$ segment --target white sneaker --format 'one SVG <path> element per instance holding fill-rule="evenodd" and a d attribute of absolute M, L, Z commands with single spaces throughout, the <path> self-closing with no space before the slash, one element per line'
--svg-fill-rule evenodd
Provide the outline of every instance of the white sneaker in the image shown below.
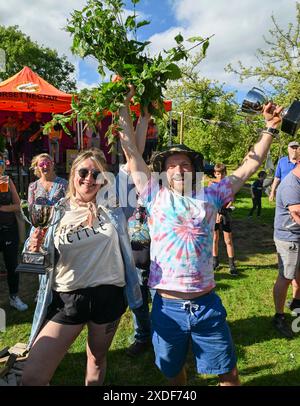
<path fill-rule="evenodd" d="M 10 306 L 11 306 L 18 310 L 19 311 L 24 311 L 28 309 L 28 305 L 23 302 L 22 301 L 17 295 L 15 296 L 10 296 L 9 303 L 10 301 Z"/>

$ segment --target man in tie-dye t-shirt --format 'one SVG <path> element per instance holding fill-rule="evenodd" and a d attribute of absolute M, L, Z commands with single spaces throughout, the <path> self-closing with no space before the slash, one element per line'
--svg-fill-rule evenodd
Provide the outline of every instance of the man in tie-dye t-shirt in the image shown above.
<path fill-rule="evenodd" d="M 267 127 L 263 132 L 260 139 L 246 156 L 241 166 L 230 176 L 218 183 L 207 188 L 201 187 L 199 174 L 202 170 L 202 155 L 183 145 L 173 146 L 162 152 L 156 153 L 152 161 L 153 170 L 157 176 L 151 174 L 136 146 L 129 106 L 130 100 L 135 90 L 131 87 L 125 101 L 125 106 L 120 109 L 120 138 L 136 188 L 144 202 L 149 214 L 149 226 L 151 241 L 150 255 L 151 259 L 149 286 L 156 290 L 152 308 L 152 342 L 154 347 L 156 364 L 172 385 L 183 385 L 187 383 L 185 365 L 190 341 L 199 373 L 219 375 L 221 385 L 239 385 L 234 346 L 226 319 L 226 311 L 214 289 L 215 284 L 213 275 L 212 256 L 213 232 L 217 211 L 229 202 L 244 183 L 261 165 L 270 147 L 274 133 L 281 121 L 280 114 L 282 108 L 268 103 L 263 111 Z"/>
<path fill-rule="evenodd" d="M 150 183 L 141 196 L 144 200 L 149 214 L 148 223 L 152 241 L 150 253 L 151 259 L 149 286 L 156 289 L 167 289 L 172 291 L 208 293 L 215 286 L 212 259 L 212 253 L 213 233 L 217 212 L 234 199 L 230 180 L 226 178 L 218 184 L 215 183 L 193 196 L 184 196 L 171 190 L 167 187 L 160 187 L 158 182 L 152 177 Z M 169 159 L 180 159 L 181 153 Z M 182 158 L 186 160 L 186 155 L 182 154 Z"/>

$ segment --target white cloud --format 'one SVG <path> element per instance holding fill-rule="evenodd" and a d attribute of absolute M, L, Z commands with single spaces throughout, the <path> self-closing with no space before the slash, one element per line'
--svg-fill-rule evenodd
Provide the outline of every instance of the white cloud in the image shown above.
<path fill-rule="evenodd" d="M 258 48 L 266 48 L 263 36 L 269 37 L 269 29 L 274 28 L 271 18 L 272 13 L 281 27 L 286 28 L 288 23 L 295 23 L 295 2 L 283 0 L 251 0 L 246 1 L 236 0 L 227 1 L 223 0 L 174 0 L 169 2 L 176 17 L 177 26 L 171 27 L 167 31 L 158 33 L 151 37 L 152 45 L 152 51 L 159 51 L 163 49 L 167 49 L 174 44 L 173 38 L 180 31 L 185 38 L 198 35 L 205 37 L 215 34 L 211 39 L 206 58 L 200 65 L 200 71 L 206 77 L 224 82 L 228 85 L 239 89 L 249 87 L 245 83 L 241 86 L 238 81 L 238 77 L 225 72 L 224 67 L 231 62 L 235 67 L 237 61 L 241 60 L 244 65 L 249 66 L 258 65 L 255 53 Z"/>
<path fill-rule="evenodd" d="M 83 88 L 88 88 L 88 89 L 96 87 L 99 85 L 99 82 L 90 83 L 83 80 L 78 80 L 77 83 L 77 89 L 80 90 L 85 89 Z"/>
<path fill-rule="evenodd" d="M 75 65 L 76 69 L 75 76 L 78 82 L 80 76 L 78 58 L 72 55 L 70 49 L 72 41 L 70 35 L 64 29 L 71 14 L 74 9 L 81 9 L 86 2 L 85 0 L 10 0 L 7 2 L 1 0 L 0 7 L 0 24 L 7 26 L 18 25 L 22 32 L 41 45 L 57 50 L 59 55 L 65 54 L 71 62 Z"/>
<path fill-rule="evenodd" d="M 172 10 L 176 18 L 176 23 L 165 32 L 160 32 L 160 26 L 152 27 L 157 32 L 150 39 L 153 43 L 151 48 L 155 53 L 163 49 L 167 49 L 174 44 L 173 39 L 180 31 L 186 39 L 191 36 L 199 35 L 203 37 L 215 34 L 211 41 L 207 54 L 207 58 L 200 64 L 200 69 L 204 76 L 217 80 L 235 88 L 248 88 L 247 84 L 240 85 L 237 77 L 224 72 L 224 67 L 229 63 L 235 63 L 240 59 L 246 66 L 252 66 L 256 64 L 255 52 L 259 47 L 265 48 L 263 35 L 268 36 L 268 31 L 272 26 L 271 18 L 272 12 L 281 26 L 286 27 L 289 22 L 295 22 L 295 1 L 279 0 L 242 0 L 151 0 L 154 15 L 156 2 L 164 3 L 167 11 L 161 18 L 168 19 L 168 15 Z M 76 77 L 83 83 L 95 82 L 95 77 L 89 79 L 89 73 L 94 66 L 96 72 L 96 63 L 90 59 L 85 62 L 89 69 L 80 73 L 78 60 L 70 52 L 71 38 L 63 28 L 74 9 L 82 9 L 87 0 L 2 0 L 0 4 L 0 24 L 7 25 L 19 25 L 20 29 L 38 43 L 56 49 L 60 54 L 65 54 L 77 67 Z M 139 8 L 146 4 L 148 0 L 142 0 Z M 146 17 L 143 12 L 139 12 L 142 18 Z"/>
<path fill-rule="evenodd" d="M 0 23 L 6 26 L 13 25 L 18 25 L 23 32 L 30 36 L 32 40 L 36 41 L 40 44 L 56 49 L 60 54 L 64 53 L 70 56 L 71 39 L 69 33 L 63 30 L 71 13 L 75 9 L 81 9 L 85 3 L 85 0 L 10 0 L 6 2 L 1 0 L 0 9 Z"/>
<path fill-rule="evenodd" d="M 67 18 L 69 20 L 74 9 L 81 10 L 86 3 L 86 0 L 12 0 L 6 1 L 2 0 L 0 4 L 0 24 L 7 26 L 14 25 L 18 25 L 21 31 L 30 37 L 33 41 L 37 41 L 41 45 L 57 50 L 60 55 L 65 54 L 68 58 L 75 66 L 76 70 L 75 75 L 77 80 L 78 88 L 92 87 L 96 84 L 94 82 L 95 74 L 92 80 L 89 80 L 88 75 L 83 69 L 80 72 L 79 59 L 72 54 L 70 49 L 72 41 L 70 34 L 63 29 L 67 24 Z M 83 64 L 89 72 L 92 68 L 97 73 L 97 62 L 92 58 L 86 58 Z M 145 14 L 138 12 L 138 20 L 145 18 Z M 129 14 L 129 10 L 124 10 L 124 21 Z M 99 74 L 99 81 L 102 80 Z M 105 80 L 109 79 L 106 76 Z"/>

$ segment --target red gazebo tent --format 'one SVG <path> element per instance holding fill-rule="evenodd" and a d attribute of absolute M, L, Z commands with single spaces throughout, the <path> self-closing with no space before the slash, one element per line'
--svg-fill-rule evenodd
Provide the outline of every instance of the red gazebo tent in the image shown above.
<path fill-rule="evenodd" d="M 0 83 L 0 110 L 27 112 L 54 113 L 63 113 L 69 111 L 71 107 L 72 94 L 65 93 L 59 90 L 32 71 L 29 67 L 25 66 L 22 70 L 10 78 Z"/>
<path fill-rule="evenodd" d="M 27 112 L 62 113 L 69 111 L 71 107 L 72 94 L 65 93 L 59 90 L 32 71 L 29 67 L 25 66 L 22 70 L 10 78 L 0 83 L 0 110 Z M 164 102 L 165 111 L 170 111 L 172 108 L 172 103 L 169 99 Z M 138 111 L 138 107 L 133 105 L 132 109 Z"/>
<path fill-rule="evenodd" d="M 72 95 L 59 90 L 50 84 L 29 68 L 26 65 L 22 70 L 10 78 L 0 83 L 0 111 L 5 112 L 11 111 L 29 113 L 37 112 L 42 113 L 63 113 L 70 112 L 71 108 Z M 78 146 L 83 147 L 82 127 L 78 126 L 77 127 Z M 164 102 L 165 111 L 169 112 L 172 108 L 172 103 L 169 99 Z M 130 107 L 139 115 L 139 106 L 135 105 Z"/>

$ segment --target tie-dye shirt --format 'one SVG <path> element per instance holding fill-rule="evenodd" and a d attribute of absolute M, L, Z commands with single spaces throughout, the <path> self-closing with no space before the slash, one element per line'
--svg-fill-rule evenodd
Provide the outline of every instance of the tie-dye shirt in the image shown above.
<path fill-rule="evenodd" d="M 165 187 L 160 188 L 155 178 L 150 179 L 141 196 L 149 215 L 148 223 L 151 239 L 150 255 L 151 259 L 150 273 L 148 285 L 152 288 L 181 292 L 204 292 L 212 289 L 215 285 L 212 260 L 213 233 L 218 210 L 229 202 L 233 200 L 232 184 L 228 178 L 224 178 L 221 182 L 212 184 L 196 194 L 194 198 L 182 196 Z"/>

